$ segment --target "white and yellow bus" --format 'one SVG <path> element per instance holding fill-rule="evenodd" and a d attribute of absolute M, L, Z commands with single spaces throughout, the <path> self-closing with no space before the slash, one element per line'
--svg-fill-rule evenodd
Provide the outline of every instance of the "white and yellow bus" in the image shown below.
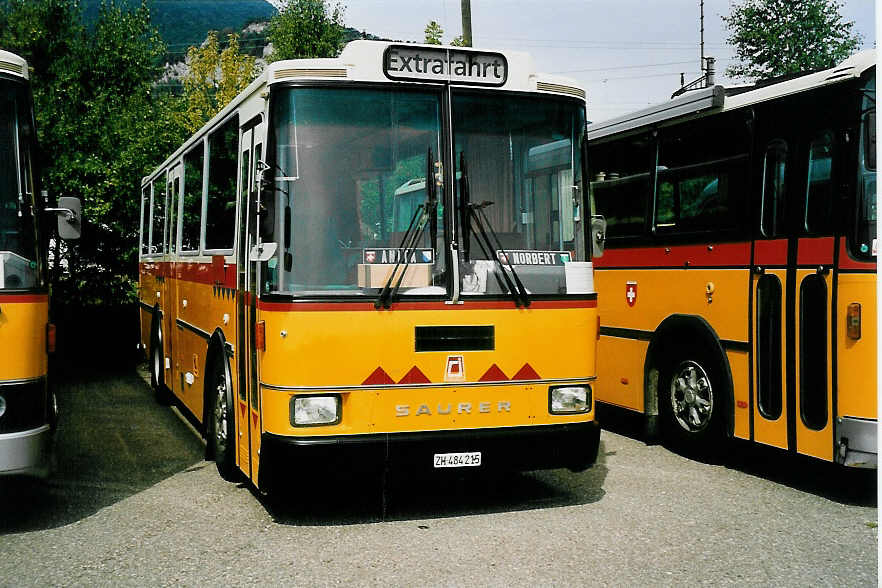
<path fill-rule="evenodd" d="M 48 355 L 54 346 L 54 327 L 49 321 L 49 292 L 47 278 L 47 237 L 42 217 L 44 212 L 63 212 L 59 225 L 62 237 L 71 238 L 78 236 L 79 204 L 76 199 L 59 199 L 60 208 L 45 208 L 45 199 L 39 198 L 39 177 L 35 169 L 36 135 L 27 61 L 16 55 L 0 49 L 0 475 L 28 475 L 45 476 L 49 470 L 51 441 L 58 408 L 48 383 Z"/>
<path fill-rule="evenodd" d="M 585 94 L 567 79 L 536 73 L 527 54 L 356 40 L 336 58 L 276 62 L 143 181 L 140 256 L 141 335 L 157 392 L 169 391 L 202 426 L 222 477 L 244 477 L 264 489 L 279 472 L 381 471 L 386 466 L 427 473 L 455 468 L 492 469 L 586 468 L 595 461 L 600 437 L 593 404 L 597 323 L 592 267 L 579 204 L 585 191 L 582 157 L 585 122 Z"/>
<path fill-rule="evenodd" d="M 832 69 L 749 87 L 699 89 L 663 104 L 588 127 L 592 197 L 608 224 L 605 254 L 596 261 L 601 323 L 599 350 L 599 401 L 644 414 L 648 429 L 683 445 L 701 448 L 728 436 L 850 466 L 875 468 L 877 449 L 877 297 L 875 51 L 855 55 Z"/>

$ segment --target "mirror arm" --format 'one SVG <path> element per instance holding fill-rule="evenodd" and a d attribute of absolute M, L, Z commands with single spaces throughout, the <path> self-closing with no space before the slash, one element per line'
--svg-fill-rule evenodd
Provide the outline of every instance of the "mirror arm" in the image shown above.
<path fill-rule="evenodd" d="M 76 212 L 69 208 L 44 208 L 44 212 L 50 213 L 61 214 L 65 215 L 66 220 L 73 222 L 77 220 L 77 216 Z"/>

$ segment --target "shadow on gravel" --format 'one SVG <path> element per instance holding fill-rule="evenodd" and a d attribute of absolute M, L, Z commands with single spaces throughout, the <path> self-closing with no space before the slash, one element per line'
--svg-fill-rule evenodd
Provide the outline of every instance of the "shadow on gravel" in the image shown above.
<path fill-rule="evenodd" d="M 151 391 L 131 363 L 123 362 L 116 372 L 101 372 L 60 368 L 54 378 L 60 411 L 60 417 L 54 440 L 54 472 L 47 480 L 0 478 L 0 533 L 21 532 L 53 528 L 76 522 L 106 507 L 145 489 L 191 466 L 203 458 L 204 448 L 193 434 L 168 408 L 157 404 Z"/>
<path fill-rule="evenodd" d="M 293 481 L 271 495 L 258 497 L 276 522 L 281 524 L 327 526 L 376 522 L 433 519 L 588 504 L 600 501 L 605 494 L 603 486 L 607 473 L 604 444 L 601 438 L 598 462 L 585 472 L 575 473 L 563 469 L 522 473 L 492 473 L 416 478 L 391 475 L 383 479 L 380 475 L 368 480 L 329 481 L 304 489 L 295 490 Z"/>
<path fill-rule="evenodd" d="M 699 457 L 674 448 L 668 450 L 685 458 L 710 465 L 718 465 L 764 479 L 843 504 L 870 507 L 877 507 L 877 471 L 849 468 L 800 455 L 792 454 L 782 450 L 738 440 L 726 441 L 722 450 L 712 457 Z M 598 419 L 604 429 L 636 440 L 645 440 L 642 415 L 626 410 L 605 406 L 598 413 Z"/>

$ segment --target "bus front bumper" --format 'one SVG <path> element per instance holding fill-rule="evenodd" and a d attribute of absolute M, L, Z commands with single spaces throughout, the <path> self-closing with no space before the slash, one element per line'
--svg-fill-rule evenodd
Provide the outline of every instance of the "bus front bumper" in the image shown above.
<path fill-rule="evenodd" d="M 838 439 L 838 448 L 837 461 L 848 467 L 865 468 L 877 468 L 877 419 L 866 419 L 844 416 L 839 419 L 837 431 Z"/>
<path fill-rule="evenodd" d="M 18 475 L 44 478 L 48 476 L 50 467 L 50 456 L 52 437 L 51 425 L 47 424 L 35 429 L 19 432 L 0 434 L 0 476 L 9 476 Z"/>
<path fill-rule="evenodd" d="M 581 471 L 594 464 L 598 453 L 600 428 L 596 421 L 539 426 L 319 437 L 288 437 L 265 433 L 261 437 L 261 461 L 259 486 L 271 481 L 268 476 L 302 476 L 307 472 L 320 476 L 380 473 L 386 466 L 395 471 L 404 471 L 417 476 L 442 471 L 506 470 L 515 471 L 562 468 Z M 481 452 L 481 465 L 476 467 L 448 468 L 435 468 L 434 454 L 461 453 Z"/>

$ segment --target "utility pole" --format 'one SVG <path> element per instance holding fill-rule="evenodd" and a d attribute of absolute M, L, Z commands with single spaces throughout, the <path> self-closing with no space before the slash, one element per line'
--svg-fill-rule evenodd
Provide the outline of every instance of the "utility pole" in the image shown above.
<path fill-rule="evenodd" d="M 472 36 L 471 15 L 470 0 L 461 0 L 462 22 L 462 33 L 464 46 L 468 47 L 472 47 Z"/>

